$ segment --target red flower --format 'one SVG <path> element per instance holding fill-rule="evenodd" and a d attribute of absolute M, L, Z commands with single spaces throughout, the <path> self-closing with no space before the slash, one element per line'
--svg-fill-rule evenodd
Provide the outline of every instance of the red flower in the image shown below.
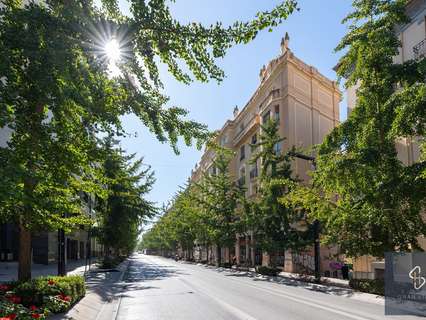
<path fill-rule="evenodd" d="M 16 319 L 17 315 L 15 314 L 11 314 L 5 317 L 0 317 L 0 320 L 12 320 Z"/>
<path fill-rule="evenodd" d="M 36 309 L 38 308 L 34 305 L 32 305 L 28 308 L 32 311 L 38 310 Z"/>
<path fill-rule="evenodd" d="M 55 283 L 56 282 L 52 280 L 48 280 L 48 285 L 54 285 Z"/>
<path fill-rule="evenodd" d="M 15 304 L 17 304 L 21 303 L 21 299 L 22 301 L 21 297 L 14 295 L 12 295 L 6 298 L 11 302 Z"/>
<path fill-rule="evenodd" d="M 5 284 L 0 284 L 0 291 L 6 291 L 10 290 L 10 286 Z"/>
<path fill-rule="evenodd" d="M 67 302 L 71 301 L 71 297 L 61 293 L 61 294 L 58 295 L 58 297 L 62 300 Z"/>
<path fill-rule="evenodd" d="M 35 319 L 39 319 L 40 318 L 40 314 L 34 313 L 30 315 L 32 316 L 31 317 Z"/>

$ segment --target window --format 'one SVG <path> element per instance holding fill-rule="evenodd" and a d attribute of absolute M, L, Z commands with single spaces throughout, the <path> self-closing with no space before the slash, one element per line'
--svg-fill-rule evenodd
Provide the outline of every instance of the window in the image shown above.
<path fill-rule="evenodd" d="M 225 135 L 224 134 L 221 138 L 221 143 L 220 141 L 221 146 L 225 146 L 225 145 L 227 142 L 227 136 Z"/>
<path fill-rule="evenodd" d="M 254 134 L 251 139 L 251 144 L 253 145 L 257 144 L 257 134 Z"/>
<path fill-rule="evenodd" d="M 239 187 L 243 187 L 245 184 L 245 169 L 244 167 L 240 169 L 239 177 L 238 181 L 238 185 Z"/>
<path fill-rule="evenodd" d="M 250 171 L 250 179 L 256 179 L 254 178 L 258 177 L 258 169 L 257 164 L 254 164 L 254 165 Z"/>
<path fill-rule="evenodd" d="M 243 123 L 241 123 L 239 127 L 238 135 L 239 134 L 245 129 L 245 124 Z"/>
<path fill-rule="evenodd" d="M 274 145 L 274 150 L 277 155 L 281 153 L 281 142 L 279 142 Z"/>
<path fill-rule="evenodd" d="M 263 115 L 262 122 L 264 124 L 266 124 L 270 118 L 270 111 L 269 111 Z"/>
<path fill-rule="evenodd" d="M 242 145 L 240 148 L 240 161 L 244 160 L 245 158 L 245 145 Z"/>
<path fill-rule="evenodd" d="M 277 104 L 274 108 L 274 120 L 278 122 L 279 122 L 280 116 L 279 104 L 278 106 Z"/>
<path fill-rule="evenodd" d="M 209 167 L 207 171 L 209 175 L 214 175 L 216 174 L 216 170 L 215 165 L 214 167 L 213 165 Z"/>

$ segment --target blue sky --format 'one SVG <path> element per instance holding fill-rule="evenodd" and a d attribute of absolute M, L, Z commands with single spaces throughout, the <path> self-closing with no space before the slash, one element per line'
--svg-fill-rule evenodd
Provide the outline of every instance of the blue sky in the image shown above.
<path fill-rule="evenodd" d="M 280 42 L 286 31 L 290 36 L 290 49 L 301 59 L 307 63 L 314 66 L 323 74 L 333 80 L 337 77 L 332 69 L 338 60 L 340 53 L 334 53 L 334 48 L 346 31 L 346 26 L 341 24 L 341 19 L 351 10 L 351 0 L 299 0 L 300 11 L 295 13 L 286 21 L 270 33 L 266 31 L 259 34 L 256 40 L 247 45 L 241 45 L 231 49 L 226 57 L 218 62 L 226 74 L 226 79 L 220 84 L 213 82 L 206 84 L 194 83 L 188 86 L 177 82 L 163 69 L 161 74 L 165 87 L 165 92 L 170 98 L 170 104 L 181 106 L 190 111 L 190 118 L 208 125 L 211 130 L 221 128 L 225 121 L 232 117 L 232 111 L 235 106 L 243 107 L 259 84 L 259 69 L 279 54 Z M 181 155 L 175 155 L 169 145 L 159 143 L 134 116 L 128 116 L 123 119 L 126 130 L 131 133 L 137 132 L 137 137 L 126 138 L 122 140 L 122 147 L 130 153 L 136 153 L 152 166 L 155 171 L 157 181 L 149 197 L 160 205 L 171 198 L 181 184 L 182 186 L 190 175 L 191 170 L 200 158 L 202 152 L 193 147 L 180 146 Z M 208 24 L 219 20 L 228 25 L 236 20 L 247 20 L 253 17 L 257 11 L 270 9 L 280 1 L 272 0 L 177 0 L 171 6 L 174 16 L 183 22 L 199 21 Z M 341 119 L 346 119 L 346 102 L 342 101 L 340 107 Z"/>

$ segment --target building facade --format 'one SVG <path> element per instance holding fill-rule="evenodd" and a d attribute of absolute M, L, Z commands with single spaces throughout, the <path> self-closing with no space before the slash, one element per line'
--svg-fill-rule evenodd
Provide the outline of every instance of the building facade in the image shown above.
<path fill-rule="evenodd" d="M 411 0 L 407 2 L 406 13 L 411 21 L 407 24 L 394 27 L 401 44 L 401 48 L 399 48 L 399 53 L 394 59 L 394 63 L 403 63 L 410 60 L 426 57 L 426 0 Z M 367 278 L 372 279 L 384 277 L 384 260 L 369 256 L 363 256 L 354 260 L 353 266 L 355 270 L 353 274 L 355 278 Z M 398 157 L 401 162 L 406 165 L 411 165 L 419 160 L 420 156 L 420 150 L 417 136 L 408 138 L 403 138 L 396 140 L 396 148 L 398 153 Z M 356 92 L 358 88 L 358 84 L 347 89 L 348 116 L 356 106 L 357 98 Z M 421 246 L 426 250 L 426 239 L 420 239 Z"/>
<path fill-rule="evenodd" d="M 217 142 L 221 145 L 234 150 L 235 156 L 230 165 L 230 172 L 239 185 L 245 187 L 248 198 L 257 196 L 257 181 L 260 170 L 259 163 L 251 164 L 251 151 L 250 144 L 255 144 L 258 140 L 262 124 L 272 118 L 278 121 L 280 136 L 286 139 L 280 144 L 276 146 L 278 152 L 286 152 L 294 146 L 307 151 L 314 145 L 321 143 L 326 135 L 339 123 L 339 104 L 341 96 L 337 83 L 325 77 L 314 67 L 307 64 L 295 56 L 289 47 L 289 38 L 287 34 L 281 43 L 281 51 L 279 56 L 263 66 L 259 73 L 260 83 L 257 89 L 244 107 L 240 110 L 235 106 L 233 119 L 228 120 L 217 133 Z M 229 249 L 236 257 L 237 263 L 251 265 L 268 265 L 269 257 L 256 246 L 253 234 L 249 233 L 236 235 L 236 247 L 223 250 L 222 256 L 224 262 L 227 258 Z M 308 250 L 302 253 L 277 253 L 276 260 L 285 271 L 295 272 L 301 268 L 313 270 L 313 250 Z M 192 172 L 191 181 L 197 181 L 203 173 L 212 170 L 212 162 L 214 158 L 214 151 L 207 149 Z M 323 247 L 321 256 L 322 268 L 325 275 L 333 275 L 334 270 L 330 267 L 338 259 L 338 253 L 336 248 Z M 293 173 L 306 183 L 309 179 L 308 172 L 312 170 L 311 163 L 301 159 L 294 159 L 292 165 Z"/>
<path fill-rule="evenodd" d="M 100 256 L 104 250 L 95 238 L 89 237 L 87 228 L 81 228 L 66 235 L 65 240 L 65 253 L 66 259 L 75 260 L 85 258 L 90 249 L 92 256 Z M 40 231 L 32 233 L 32 261 L 35 263 L 47 264 L 57 262 L 58 256 L 58 231 Z M 19 242 L 19 229 L 12 223 L 0 224 L 0 261 L 14 261 L 18 259 Z M 7 126 L 0 129 L 0 148 L 8 148 L 7 144 L 13 132 Z M 82 205 L 85 212 L 89 215 L 94 215 L 94 210 L 87 204 L 95 201 L 89 197 L 82 197 Z"/>

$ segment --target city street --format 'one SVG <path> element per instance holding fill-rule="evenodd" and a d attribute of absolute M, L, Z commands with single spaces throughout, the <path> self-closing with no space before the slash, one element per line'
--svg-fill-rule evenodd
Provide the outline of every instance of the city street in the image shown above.
<path fill-rule="evenodd" d="M 383 302 L 371 295 L 359 294 L 353 294 L 347 289 L 312 285 L 288 280 L 275 281 L 245 273 L 192 264 L 183 263 L 159 257 L 142 255 L 136 255 L 132 257 L 128 274 L 125 279 L 126 284 L 118 309 L 117 319 L 124 320 L 142 319 L 153 320 L 173 319 L 198 320 L 213 320 L 224 319 L 228 320 L 299 319 L 337 320 L 346 319 L 422 319 L 419 317 L 406 316 L 402 317 L 385 317 Z"/>

